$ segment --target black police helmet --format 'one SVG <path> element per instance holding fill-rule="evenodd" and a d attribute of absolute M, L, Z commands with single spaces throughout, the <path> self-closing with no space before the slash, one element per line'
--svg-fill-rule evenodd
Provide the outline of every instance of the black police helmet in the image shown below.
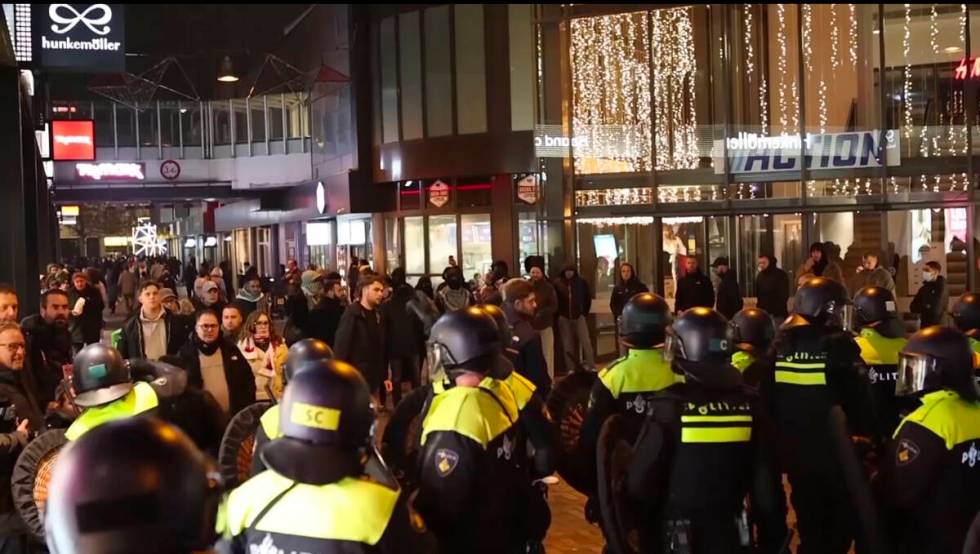
<path fill-rule="evenodd" d="M 873 326 L 884 321 L 897 317 L 895 298 L 889 290 L 882 287 L 870 286 L 862 289 L 854 296 L 853 304 L 855 323 L 859 327 Z"/>
<path fill-rule="evenodd" d="M 78 406 L 85 407 L 103 405 L 121 398 L 130 392 L 134 387 L 127 364 L 116 349 L 99 343 L 95 343 L 84 347 L 75 357 L 73 361 L 72 384 L 77 396 L 74 401 Z"/>
<path fill-rule="evenodd" d="M 955 329 L 938 326 L 934 326 L 921 330 L 910 337 L 900 355 L 896 387 L 896 395 L 912 395 L 946 389 L 954 391 L 968 401 L 980 401 L 980 393 L 974 375 L 974 356 L 966 335 Z"/>
<path fill-rule="evenodd" d="M 363 449 L 369 445 L 375 418 L 369 387 L 360 372 L 353 366 L 342 361 L 322 359 L 308 362 L 300 368 L 286 387 L 282 401 L 279 406 L 281 438 L 274 440 L 264 447 L 261 456 L 266 465 L 284 476 L 303 483 L 318 484 L 331 483 L 361 472 Z"/>
<path fill-rule="evenodd" d="M 206 550 L 213 541 L 214 520 L 221 491 L 213 478 L 214 470 L 205 457 L 179 428 L 154 417 L 140 417 L 109 422 L 90 431 L 60 452 L 50 483 L 45 521 L 47 544 L 53 554 L 92 554 L 114 552 L 138 552 L 152 554 L 165 554 Z"/>
<path fill-rule="evenodd" d="M 957 300 L 952 309 L 952 315 L 956 328 L 965 333 L 969 338 L 980 339 L 980 295 L 968 291 Z"/>
<path fill-rule="evenodd" d="M 822 277 L 816 277 L 806 281 L 797 291 L 794 302 L 794 313 L 804 317 L 812 323 L 820 323 L 832 326 L 838 326 L 842 324 L 841 318 L 845 307 L 849 302 L 847 293 L 843 285 L 833 280 Z"/>
<path fill-rule="evenodd" d="M 304 366 L 307 362 L 325 359 L 332 359 L 334 356 L 333 351 L 327 343 L 321 340 L 313 338 L 306 338 L 295 343 L 288 349 L 287 360 L 284 369 L 284 381 L 287 383 L 292 380 L 298 368 Z"/>
<path fill-rule="evenodd" d="M 629 348 L 642 349 L 649 349 L 664 343 L 665 339 L 666 328 L 671 322 L 670 310 L 665 300 L 658 295 L 648 292 L 635 295 L 625 303 L 619 324 L 619 332 L 622 343 Z"/>
<path fill-rule="evenodd" d="M 472 371 L 486 375 L 496 368 L 498 358 L 502 352 L 500 341 L 500 333 L 492 315 L 475 306 L 446 313 L 437 320 L 430 331 L 429 346 L 433 359 L 429 365 L 442 366 L 450 375 L 459 371 Z"/>
<path fill-rule="evenodd" d="M 683 373 L 691 380 L 713 388 L 726 389 L 736 387 L 742 382 L 739 371 L 730 364 L 732 351 L 727 320 L 718 312 L 710 308 L 698 307 L 686 311 L 676 319 L 668 330 L 665 352 L 675 371 Z"/>
<path fill-rule="evenodd" d="M 767 312 L 759 308 L 746 308 L 735 314 L 729 322 L 729 337 L 732 347 L 756 355 L 763 355 L 769 349 L 775 336 L 775 325 Z"/>

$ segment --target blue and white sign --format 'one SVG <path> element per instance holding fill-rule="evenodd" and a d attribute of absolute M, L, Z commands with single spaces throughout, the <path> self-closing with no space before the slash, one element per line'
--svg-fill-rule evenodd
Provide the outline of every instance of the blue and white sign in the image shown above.
<path fill-rule="evenodd" d="M 724 159 L 726 147 L 731 172 L 736 174 L 790 171 L 800 171 L 801 161 L 808 170 L 828 170 L 869 168 L 900 165 L 900 136 L 897 130 L 871 130 L 832 134 L 809 134 L 802 138 L 796 135 L 763 136 L 752 133 L 739 133 L 737 137 L 714 141 L 712 153 L 714 172 L 719 175 L 724 172 Z M 805 156 L 800 155 L 805 148 Z"/>

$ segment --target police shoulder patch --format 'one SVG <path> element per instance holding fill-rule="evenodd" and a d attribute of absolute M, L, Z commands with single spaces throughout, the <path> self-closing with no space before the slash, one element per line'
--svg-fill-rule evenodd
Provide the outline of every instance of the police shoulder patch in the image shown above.
<path fill-rule="evenodd" d="M 436 451 L 435 458 L 436 469 L 440 477 L 446 477 L 452 473 L 458 465 L 459 455 L 452 450 L 440 448 Z"/>
<path fill-rule="evenodd" d="M 920 452 L 919 446 L 910 440 L 906 439 L 900 439 L 896 453 L 896 464 L 899 466 L 907 465 L 914 461 L 918 456 Z"/>

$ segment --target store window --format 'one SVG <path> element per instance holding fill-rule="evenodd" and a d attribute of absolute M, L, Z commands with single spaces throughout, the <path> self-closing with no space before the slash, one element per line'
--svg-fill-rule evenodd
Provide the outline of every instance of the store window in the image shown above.
<path fill-rule="evenodd" d="M 418 139 L 423 137 L 421 55 L 420 20 L 418 10 L 399 14 L 399 46 L 400 88 L 402 127 L 402 140 L 408 140 Z"/>
<path fill-rule="evenodd" d="M 451 69 L 450 18 L 449 5 L 424 9 L 425 47 L 426 116 L 428 137 L 451 135 L 453 130 L 452 114 L 453 100 L 453 93 Z"/>
<path fill-rule="evenodd" d="M 429 216 L 428 221 L 429 257 L 428 272 L 435 275 L 441 275 L 444 269 L 449 265 L 448 260 L 451 255 L 458 260 L 457 223 L 455 215 L 442 215 L 438 216 Z M 437 284 L 436 279 L 433 279 L 433 285 Z"/>
<path fill-rule="evenodd" d="M 281 95 L 271 95 L 266 97 L 269 119 L 269 140 L 281 140 L 283 137 L 283 101 Z"/>
<path fill-rule="evenodd" d="M 161 146 L 166 147 L 175 147 L 179 145 L 179 118 L 180 114 L 177 102 L 159 102 L 160 118 L 160 126 Z"/>
<path fill-rule="evenodd" d="M 380 51 L 381 93 L 381 100 L 383 127 L 383 141 L 387 143 L 399 141 L 399 132 L 397 63 L 396 50 L 395 17 L 388 17 L 381 21 L 379 29 Z"/>
<path fill-rule="evenodd" d="M 458 178 L 455 190 L 457 195 L 456 202 L 457 207 L 462 208 L 466 208 L 489 207 L 491 204 L 492 190 L 496 178 L 490 177 L 477 177 L 475 178 Z M 497 186 L 507 186 L 511 183 L 501 183 Z"/>
<path fill-rule="evenodd" d="M 333 266 L 333 230 L 334 222 L 326 221 L 312 221 L 305 224 L 306 234 L 306 243 L 308 247 L 309 262 L 320 268 L 327 268 Z"/>
<path fill-rule="evenodd" d="M 420 216 L 404 218 L 404 249 L 406 274 L 419 275 L 426 273 L 424 217 Z"/>
<path fill-rule="evenodd" d="M 857 273 L 865 253 L 880 253 L 879 261 L 884 267 L 887 256 L 882 256 L 881 230 L 881 212 L 863 211 L 812 214 L 815 241 L 823 243 L 832 274 L 837 272 L 833 265 L 840 269 L 844 284 L 852 294 L 858 286 Z M 802 266 L 796 273 L 797 282 L 809 272 L 807 266 Z M 803 256 L 809 256 L 809 245 L 805 245 Z"/>
<path fill-rule="evenodd" d="M 889 257 L 890 265 L 896 268 L 895 275 L 897 294 L 900 298 L 900 308 L 907 310 L 907 303 L 918 291 L 922 284 L 922 273 L 926 262 L 937 261 L 942 267 L 942 274 L 945 278 L 951 302 L 968 290 L 968 267 L 970 263 L 967 254 L 968 208 L 938 208 L 892 211 L 887 212 Z"/>
<path fill-rule="evenodd" d="M 108 102 L 96 102 L 94 106 L 94 124 L 96 147 L 114 147 L 114 132 L 112 108 L 112 104 Z"/>
<path fill-rule="evenodd" d="M 490 214 L 465 214 L 460 216 L 460 227 L 462 242 L 461 257 L 460 262 L 464 277 L 468 280 L 476 273 L 482 276 L 488 272 L 493 261 L 492 252 L 492 242 Z"/>
<path fill-rule="evenodd" d="M 226 145 L 231 144 L 232 137 L 231 132 L 231 122 L 229 108 L 229 103 L 226 101 L 212 101 L 210 104 L 212 116 L 213 127 L 213 139 L 215 145 Z"/>
<path fill-rule="evenodd" d="M 401 266 L 401 261 L 400 256 L 402 251 L 401 246 L 401 234 L 399 230 L 398 220 L 394 215 L 385 216 L 386 258 L 385 260 L 388 273 Z"/>
<path fill-rule="evenodd" d="M 777 267 L 787 272 L 792 292 L 794 288 L 796 269 L 802 261 L 803 249 L 807 247 L 802 242 L 802 217 L 798 214 L 773 215 L 763 214 L 739 216 L 735 218 L 738 228 L 738 245 L 736 258 L 733 262 L 736 274 L 745 296 L 756 297 L 759 291 L 755 290 L 755 279 L 758 272 L 758 256 L 766 255 L 775 257 Z"/>
<path fill-rule="evenodd" d="M 202 133 L 201 128 L 201 103 L 197 102 L 180 102 L 180 107 L 181 129 L 184 146 L 200 146 Z"/>
<path fill-rule="evenodd" d="M 461 109 L 457 109 L 458 134 L 481 133 L 487 132 L 485 55 L 484 40 L 484 4 L 455 4 L 454 8 L 455 12 L 455 53 L 457 98 L 461 100 Z"/>
<path fill-rule="evenodd" d="M 404 182 L 399 185 L 399 207 L 401 211 L 414 210 L 422 209 L 422 197 L 420 188 L 422 182 L 417 180 L 410 180 Z"/>
<path fill-rule="evenodd" d="M 121 104 L 115 104 L 116 128 L 116 132 L 119 147 L 132 147 L 136 145 L 136 121 L 134 109 Z"/>
<path fill-rule="evenodd" d="M 235 144 L 248 144 L 248 118 L 246 102 L 244 99 L 235 99 L 231 101 L 231 107 L 234 119 Z"/>
<path fill-rule="evenodd" d="M 265 114 L 264 105 L 264 97 L 255 97 L 247 100 L 248 105 L 251 117 L 252 142 L 264 142 L 266 139 Z"/>

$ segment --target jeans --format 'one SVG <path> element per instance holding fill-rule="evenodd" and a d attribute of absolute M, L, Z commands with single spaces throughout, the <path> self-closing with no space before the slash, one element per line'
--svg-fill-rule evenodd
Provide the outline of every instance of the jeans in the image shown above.
<path fill-rule="evenodd" d="M 555 348 L 554 331 L 553 327 L 549 327 L 539 331 L 543 353 L 545 360 L 548 374 L 551 379 L 554 379 L 555 365 Z"/>
<path fill-rule="evenodd" d="M 571 320 L 564 317 L 559 317 L 559 328 L 561 335 L 566 370 L 570 372 L 579 370 L 583 368 L 590 369 L 595 368 L 595 362 L 591 338 L 585 317 L 580 315 L 577 319 Z"/>

